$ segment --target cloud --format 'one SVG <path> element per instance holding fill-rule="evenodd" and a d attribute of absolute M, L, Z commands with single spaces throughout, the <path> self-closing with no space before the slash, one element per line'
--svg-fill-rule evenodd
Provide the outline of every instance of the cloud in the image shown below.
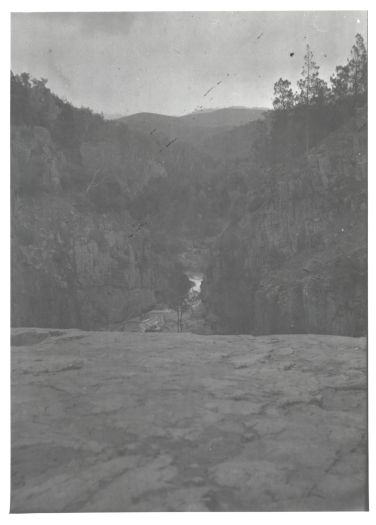
<path fill-rule="evenodd" d="M 124 35 L 128 34 L 137 16 L 137 13 L 87 13 L 83 12 L 67 13 L 57 13 L 12 13 L 12 23 L 25 27 L 36 24 L 40 27 L 53 27 L 58 29 L 58 31 L 64 30 L 69 32 L 74 31 L 80 32 L 83 35 L 99 35 L 104 34 L 115 35 L 119 34 Z"/>
<path fill-rule="evenodd" d="M 12 15 L 12 67 L 16 72 L 27 71 L 34 76 L 48 78 L 51 89 L 75 104 L 89 106 L 98 111 L 109 113 L 132 113 L 140 111 L 151 111 L 170 114 L 183 114 L 204 103 L 206 107 L 215 107 L 236 105 L 253 106 L 270 106 L 274 81 L 281 76 L 289 79 L 294 83 L 300 75 L 306 42 L 309 41 L 324 77 L 328 78 L 338 64 L 346 63 L 356 32 L 366 33 L 367 12 L 182 12 L 102 13 L 37 13 Z M 217 87 L 203 99 L 203 95 L 213 86 Z M 289 55 L 294 51 L 294 61 Z"/>

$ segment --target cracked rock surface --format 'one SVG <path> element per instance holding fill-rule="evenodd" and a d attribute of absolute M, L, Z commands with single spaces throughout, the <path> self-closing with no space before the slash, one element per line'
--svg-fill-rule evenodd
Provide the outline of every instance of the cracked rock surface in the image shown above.
<path fill-rule="evenodd" d="M 223 511 L 364 510 L 367 504 L 366 342 L 364 338 L 314 335 L 252 336 L 202 336 L 190 334 L 150 334 L 37 329 L 12 330 L 12 512 L 171 511 Z"/>

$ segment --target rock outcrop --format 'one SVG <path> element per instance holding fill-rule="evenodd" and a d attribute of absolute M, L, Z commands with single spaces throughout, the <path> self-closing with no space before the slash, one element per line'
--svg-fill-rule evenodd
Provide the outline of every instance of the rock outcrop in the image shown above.
<path fill-rule="evenodd" d="M 148 310 L 156 304 L 156 292 L 164 287 L 169 268 L 176 261 L 153 252 L 150 233 L 146 225 L 137 223 L 124 208 L 97 211 L 89 206 L 85 198 L 89 191 L 75 191 L 74 184 L 67 192 L 62 189 L 68 177 L 84 168 L 73 163 L 53 142 L 47 129 L 36 126 L 34 128 L 18 127 L 13 128 L 12 149 L 12 322 L 13 326 L 74 327 L 89 329 L 103 329 Z"/>
<path fill-rule="evenodd" d="M 215 327 L 221 333 L 318 333 L 352 335 L 365 335 L 367 323 L 367 290 L 366 286 L 367 256 L 367 135 L 365 115 L 361 110 L 358 115 L 296 161 L 286 164 L 278 164 L 264 169 L 248 192 L 245 210 L 223 233 L 213 248 L 211 262 L 203 286 L 205 302 Z"/>
<path fill-rule="evenodd" d="M 190 334 L 148 334 L 19 328 L 12 331 L 12 512 L 177 511 L 326 511 L 366 510 L 367 506 L 367 473 L 366 342 L 364 338 L 313 335 L 251 336 L 201 336 Z"/>

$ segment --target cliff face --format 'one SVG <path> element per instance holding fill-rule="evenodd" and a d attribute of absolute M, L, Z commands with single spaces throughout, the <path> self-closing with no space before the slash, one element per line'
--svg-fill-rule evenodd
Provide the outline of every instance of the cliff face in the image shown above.
<path fill-rule="evenodd" d="M 219 332 L 284 333 L 305 332 L 351 335 L 365 334 L 366 328 L 366 179 L 367 175 L 366 152 L 366 126 L 364 113 L 358 112 L 357 117 L 330 135 L 315 148 L 289 166 L 280 164 L 264 170 L 263 182 L 254 184 L 247 196 L 247 207 L 240 219 L 229 226 L 213 248 L 211 263 L 204 285 L 205 303 Z"/>
<path fill-rule="evenodd" d="M 156 303 L 155 290 L 162 287 L 170 262 L 153 253 L 149 230 L 145 227 L 140 227 L 125 210 L 111 211 L 99 213 L 86 207 L 75 194 L 62 191 L 63 180 L 75 169 L 62 152 L 57 149 L 46 129 L 36 127 L 32 129 L 14 128 L 12 140 L 12 185 L 15 190 L 12 205 L 12 325 L 17 326 L 27 326 L 105 328 L 149 309 Z"/>

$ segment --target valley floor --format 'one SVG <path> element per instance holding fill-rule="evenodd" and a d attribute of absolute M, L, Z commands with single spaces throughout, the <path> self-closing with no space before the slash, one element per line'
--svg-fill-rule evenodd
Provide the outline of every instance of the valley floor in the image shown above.
<path fill-rule="evenodd" d="M 12 330 L 12 512 L 155 511 L 205 511 L 362 510 L 366 508 L 367 421 L 366 410 L 366 342 L 364 338 L 313 335 L 253 336 L 203 336 L 190 334 L 154 333 L 84 332 L 78 330 L 18 329 Z"/>

